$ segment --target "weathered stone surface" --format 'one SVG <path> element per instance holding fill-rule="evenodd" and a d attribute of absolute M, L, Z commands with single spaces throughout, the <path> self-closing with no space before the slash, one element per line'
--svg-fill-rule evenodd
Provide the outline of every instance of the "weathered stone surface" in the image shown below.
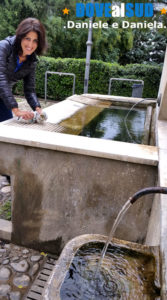
<path fill-rule="evenodd" d="M 37 262 L 43 257 L 40 255 L 33 255 L 35 256 L 31 256 L 31 261 L 33 262 Z"/>
<path fill-rule="evenodd" d="M 10 271 L 8 268 L 4 267 L 3 266 L 0 270 L 0 280 L 5 281 L 3 280 L 8 280 L 10 277 L 11 272 Z"/>
<path fill-rule="evenodd" d="M 10 285 L 6 284 L 1 284 L 0 287 L 0 296 L 7 296 L 7 295 L 11 290 L 11 289 Z"/>
<path fill-rule="evenodd" d="M 20 300 L 21 299 L 21 295 L 20 292 L 11 292 L 10 295 L 10 300 Z"/>
<path fill-rule="evenodd" d="M 15 277 L 14 276 L 13 283 L 14 285 L 18 287 L 19 286 L 23 287 L 27 287 L 29 285 L 30 281 L 30 277 L 27 275 L 21 275 L 23 276 Z"/>
<path fill-rule="evenodd" d="M 27 261 L 25 260 L 23 260 L 17 263 L 11 263 L 12 268 L 16 271 L 19 272 L 21 272 L 22 273 L 27 271 L 29 267 L 29 265 Z"/>
<path fill-rule="evenodd" d="M 11 160 L 4 160 L 4 170 L 10 170 L 11 174 L 15 174 L 13 210 L 13 240 L 16 244 L 24 240 L 24 245 L 30 245 L 31 241 L 41 242 L 39 241 L 47 242 L 49 233 L 48 249 L 45 243 L 45 251 L 51 251 L 52 244 L 49 241 L 56 241 L 56 254 L 59 254 L 63 245 L 72 237 L 89 232 L 107 234 L 113 220 L 124 203 L 131 195 L 145 186 L 154 186 L 156 181 L 157 173 L 158 155 L 157 148 L 140 145 L 103 140 L 93 139 L 97 141 L 89 140 L 86 146 L 83 137 L 70 136 L 67 143 L 67 138 L 53 141 L 53 137 L 51 131 L 48 139 L 48 132 L 41 131 L 40 138 L 34 141 L 20 132 L 20 128 L 16 128 L 11 126 L 6 126 L 5 138 L 8 139 L 8 143 L 1 142 L 0 153 L 0 158 L 6 157 L 6 149 Z M 152 204 L 153 196 L 149 196 L 149 201 L 145 201 L 140 205 L 135 206 L 132 211 L 128 211 L 128 217 L 124 218 L 117 231 L 117 237 L 127 239 L 134 242 L 145 238 L 148 221 L 148 212 Z M 12 141 L 17 131 L 19 143 L 15 144 Z M 40 155 L 42 163 L 38 165 L 34 162 L 38 161 Z M 30 191 L 33 198 L 33 206 L 29 198 Z M 19 152 L 19 168 L 16 167 L 16 162 L 18 158 Z M 20 181 L 24 175 L 24 180 L 21 186 Z M 53 169 L 53 160 L 56 165 L 56 169 Z M 63 221 L 63 215 L 66 215 L 66 222 Z M 134 222 L 134 215 L 136 216 L 136 221 Z M 49 176 L 46 181 L 46 174 Z M 80 227 L 75 225 L 80 223 Z M 37 144 L 41 146 L 36 148 Z M 58 232 L 55 228 L 59 228 Z M 20 193 L 22 194 L 21 200 Z"/>
<path fill-rule="evenodd" d="M 35 263 L 30 270 L 29 273 L 30 276 L 34 276 L 37 272 L 39 269 L 39 263 Z"/>

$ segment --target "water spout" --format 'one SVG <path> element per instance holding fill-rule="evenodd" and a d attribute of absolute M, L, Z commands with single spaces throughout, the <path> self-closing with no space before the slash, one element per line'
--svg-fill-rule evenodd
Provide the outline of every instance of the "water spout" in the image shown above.
<path fill-rule="evenodd" d="M 142 189 L 141 189 L 128 199 L 117 216 L 109 234 L 108 238 L 104 247 L 102 251 L 101 257 L 98 264 L 97 269 L 95 273 L 95 278 L 99 270 L 103 260 L 106 253 L 111 240 L 112 239 L 117 228 L 120 222 L 125 214 L 132 204 L 133 204 L 141 197 L 148 194 L 159 193 L 163 194 L 167 194 L 167 187 L 150 187 Z"/>
<path fill-rule="evenodd" d="M 145 188 L 140 190 L 133 195 L 133 196 L 129 198 L 130 203 L 132 204 L 136 202 L 136 200 L 145 195 L 155 193 L 167 194 L 167 187 L 148 187 L 150 188 Z"/>

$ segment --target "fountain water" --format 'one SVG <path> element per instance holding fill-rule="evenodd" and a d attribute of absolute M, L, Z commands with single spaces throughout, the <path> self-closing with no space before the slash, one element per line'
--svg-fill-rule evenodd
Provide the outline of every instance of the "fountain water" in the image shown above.
<path fill-rule="evenodd" d="M 131 197 L 130 197 L 121 210 L 114 223 L 104 247 L 102 243 L 91 243 L 84 245 L 78 250 L 73 259 L 60 290 L 60 299 L 66 300 L 70 299 L 85 300 L 105 300 L 113 299 L 128 300 L 136 299 L 140 300 L 144 298 L 148 300 L 159 299 L 160 291 L 160 287 L 156 284 L 155 275 L 155 271 L 157 267 L 155 261 L 155 257 L 149 252 L 146 253 L 138 251 L 133 251 L 133 248 L 125 249 L 120 246 L 115 247 L 113 236 L 119 223 L 130 206 L 138 199 L 142 196 L 152 193 L 158 193 L 167 194 L 167 187 L 151 187 L 140 190 Z"/>
<path fill-rule="evenodd" d="M 148 187 L 150 188 L 145 188 L 137 192 L 131 197 L 128 200 L 122 208 L 117 217 L 113 225 L 109 234 L 108 239 L 102 251 L 102 253 L 97 270 L 98 271 L 105 255 L 110 242 L 111 241 L 118 226 L 126 212 L 130 207 L 133 204 L 141 197 L 148 194 L 156 193 L 167 194 L 167 187 Z"/>
<path fill-rule="evenodd" d="M 93 293 L 94 293 L 91 300 L 95 300 L 96 298 L 96 291 L 98 288 L 100 276 L 99 275 L 101 272 L 101 267 L 108 248 L 111 241 L 117 228 L 123 217 L 127 211 L 130 207 L 132 205 L 141 197 L 148 194 L 153 193 L 158 193 L 167 194 L 167 188 L 165 187 L 148 187 L 150 188 L 145 188 L 141 190 L 136 193 L 131 197 L 128 200 L 122 208 L 119 213 L 112 227 L 110 232 L 106 243 L 103 248 L 101 255 L 101 256 L 97 265 L 97 269 L 96 269 L 91 282 L 95 282 L 94 287 L 95 288 Z M 110 289 L 110 294 L 111 292 L 111 287 Z"/>

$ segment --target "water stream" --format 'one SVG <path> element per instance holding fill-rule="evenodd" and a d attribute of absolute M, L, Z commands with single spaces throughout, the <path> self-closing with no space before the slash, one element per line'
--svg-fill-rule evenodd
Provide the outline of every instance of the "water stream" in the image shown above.
<path fill-rule="evenodd" d="M 159 299 L 160 293 L 160 288 L 155 286 L 155 257 L 150 254 L 145 254 L 129 249 L 124 249 L 121 247 L 115 247 L 111 242 L 118 225 L 127 211 L 134 202 L 142 196 L 152 193 L 160 193 L 167 194 L 167 187 L 151 187 L 140 190 L 131 197 L 128 200 L 122 208 L 117 217 L 113 225 L 106 242 L 101 251 L 97 242 L 95 245 L 86 245 L 81 247 L 77 252 L 73 260 L 63 283 L 61 287 L 60 294 L 62 300 L 70 300 L 68 299 L 77 300 L 111 300 L 109 299 L 118 300 L 142 300 L 143 298 L 147 300 Z"/>
<path fill-rule="evenodd" d="M 97 269 L 95 275 L 95 279 L 97 275 L 97 273 L 98 273 L 103 261 L 105 254 L 106 256 L 107 249 L 109 245 L 109 244 L 111 241 L 118 226 L 125 214 L 132 204 L 131 203 L 129 199 L 124 205 L 119 213 L 116 218 L 109 234 L 106 244 L 105 244 L 101 254 L 101 257 L 97 266 Z"/>
<path fill-rule="evenodd" d="M 69 270 L 61 289 L 60 295 L 62 300 L 110 300 L 110 299 L 117 300 L 130 300 L 143 299 L 150 300 L 157 299 L 157 289 L 154 284 L 155 274 L 155 260 L 153 256 L 149 255 L 146 257 L 142 254 L 137 252 L 112 245 L 111 241 L 120 222 L 132 204 L 130 197 L 129 200 L 125 203 L 114 222 L 105 245 L 102 242 L 101 245 L 96 244 L 92 244 L 81 247 L 75 256 Z"/>

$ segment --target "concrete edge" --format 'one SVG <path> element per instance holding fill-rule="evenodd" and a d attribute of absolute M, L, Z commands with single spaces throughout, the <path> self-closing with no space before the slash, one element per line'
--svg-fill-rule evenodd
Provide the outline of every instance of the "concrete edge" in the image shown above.
<path fill-rule="evenodd" d="M 106 140 L 101 140 L 96 138 L 90 139 L 90 138 L 72 135 L 53 132 L 46 132 L 39 130 L 18 128 L 10 126 L 1 125 L 0 128 L 1 129 L 0 142 L 3 142 L 11 144 L 16 144 L 24 146 L 28 146 L 37 148 L 41 148 L 72 153 L 90 156 L 105 158 L 122 161 L 143 164 L 157 166 L 158 164 L 158 148 L 154 146 L 150 146 L 137 144 L 133 144 L 116 141 Z"/>
<path fill-rule="evenodd" d="M 2 239 L 10 242 L 11 241 L 12 229 L 12 223 L 13 222 L 2 219 L 0 219 L 0 239 Z"/>

